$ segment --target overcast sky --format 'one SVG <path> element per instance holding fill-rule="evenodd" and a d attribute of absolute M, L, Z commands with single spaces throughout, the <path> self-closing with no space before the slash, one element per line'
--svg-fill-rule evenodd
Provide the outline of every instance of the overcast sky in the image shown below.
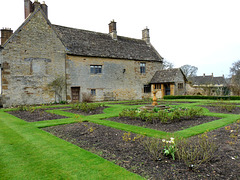
<path fill-rule="evenodd" d="M 54 24 L 105 33 L 108 33 L 108 25 L 110 21 L 114 19 L 117 23 L 117 35 L 141 39 L 142 37 L 142 30 L 147 26 L 150 30 L 151 43 L 155 47 L 162 57 L 171 62 L 177 67 L 187 64 L 198 67 L 198 76 L 204 73 L 208 75 L 213 73 L 216 76 L 228 75 L 233 62 L 240 60 L 240 0 L 118 0 L 113 1 L 111 0 L 44 0 L 48 6 L 49 20 Z M 11 28 L 15 31 L 24 21 L 24 0 L 0 0 L 0 28 L 5 27 Z"/>

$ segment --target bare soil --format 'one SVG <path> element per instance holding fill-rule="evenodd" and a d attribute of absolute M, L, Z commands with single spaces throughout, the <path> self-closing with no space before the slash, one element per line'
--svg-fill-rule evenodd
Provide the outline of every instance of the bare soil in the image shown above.
<path fill-rule="evenodd" d="M 41 109 L 37 109 L 31 112 L 32 111 L 9 111 L 8 113 L 13 115 L 28 122 L 32 122 L 48 120 L 60 119 L 69 118 L 64 116 L 63 116 L 50 113 L 45 112 L 45 110 Z"/>
<path fill-rule="evenodd" d="M 231 125 L 230 131 L 223 128 L 210 132 L 208 136 L 214 137 L 214 142 L 219 146 L 210 163 L 202 164 L 198 169 L 190 170 L 183 162 L 175 161 L 168 157 L 165 157 L 159 161 L 152 160 L 142 144 L 138 140 L 134 141 L 131 140 L 126 142 L 123 139 L 124 133 L 128 133 L 127 132 L 96 124 L 87 122 L 81 122 L 83 123 L 78 123 L 44 128 L 44 130 L 49 132 L 86 150 L 95 153 L 104 158 L 130 171 L 138 174 L 148 179 L 223 179 L 228 179 L 235 180 L 240 178 L 240 137 L 239 132 L 240 124 L 234 123 L 236 124 Z M 238 132 L 237 138 L 231 138 L 231 129 L 234 133 Z M 138 135 L 131 133 L 131 139 L 132 139 Z M 192 140 L 194 143 L 194 136 Z"/>
<path fill-rule="evenodd" d="M 240 123 L 235 123 L 229 126 L 225 127 L 209 132 L 208 136 L 214 138 L 214 142 L 219 146 L 210 163 L 202 164 L 198 169 L 190 170 L 184 163 L 177 160 L 173 161 L 170 157 L 165 157 L 158 161 L 153 161 L 139 140 L 133 141 L 131 140 L 127 142 L 123 140 L 124 133 L 128 133 L 127 132 L 116 129 L 87 122 L 83 122 L 81 123 L 69 124 L 44 128 L 44 130 L 55 135 L 80 147 L 96 154 L 120 166 L 125 168 L 130 171 L 138 174 L 148 179 L 224 179 L 235 180 L 240 179 Z M 48 113 L 42 110 L 35 110 L 34 112 L 26 111 L 11 111 L 9 113 L 14 115 L 29 122 L 56 119 L 61 119 L 65 117 Z M 174 123 L 170 124 L 165 124 L 165 127 L 161 130 L 172 132 L 174 128 L 177 130 L 197 125 L 198 123 L 202 123 L 212 121 L 204 119 L 207 117 L 199 117 L 198 119 L 191 121 L 187 120 L 185 123 L 188 125 Z M 132 139 L 138 135 L 131 133 L 130 135 Z M 100 113 L 103 111 L 95 110 L 99 112 L 90 112 L 93 113 Z M 189 138 L 194 142 L 196 137 Z M 198 121 L 196 125 L 194 121 Z"/>
<path fill-rule="evenodd" d="M 65 111 L 76 114 L 80 114 L 85 116 L 98 114 L 102 114 L 104 109 L 108 107 L 106 106 L 102 107 L 98 107 L 94 110 L 87 112 L 85 112 L 81 110 L 72 109 L 66 110 Z"/>
<path fill-rule="evenodd" d="M 170 123 L 162 123 L 159 121 L 150 122 L 144 121 L 139 118 L 135 119 L 131 119 L 128 117 L 118 117 L 110 118 L 107 120 L 109 120 L 122 123 L 127 124 L 144 127 L 158 130 L 163 131 L 169 132 L 173 132 L 185 129 L 208 122 L 213 121 L 218 119 L 220 119 L 216 117 L 202 116 L 201 117 L 197 117 L 189 119 L 184 119 L 173 121 Z"/>
<path fill-rule="evenodd" d="M 240 107 L 237 107 L 235 108 L 231 111 L 224 110 L 219 107 L 215 106 L 202 106 L 200 107 L 204 107 L 208 109 L 209 109 L 210 112 L 218 113 L 231 114 L 240 114 Z"/>
<path fill-rule="evenodd" d="M 174 105 L 188 103 L 193 103 L 195 102 L 185 101 L 161 101 L 159 102 L 158 100 L 158 105 Z M 130 103 L 132 102 L 128 103 L 130 102 L 113 103 L 116 104 L 120 104 L 135 105 L 143 105 L 152 104 L 152 102 L 143 102 L 139 101 L 139 102 L 137 101 L 135 102 Z"/>

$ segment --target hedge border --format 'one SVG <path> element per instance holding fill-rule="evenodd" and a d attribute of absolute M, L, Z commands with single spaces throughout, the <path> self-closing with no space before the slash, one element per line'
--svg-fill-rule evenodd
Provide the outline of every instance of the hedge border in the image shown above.
<path fill-rule="evenodd" d="M 163 99 L 202 99 L 217 100 L 240 100 L 240 96 L 203 96 L 199 95 L 193 96 L 188 95 L 178 96 L 168 95 L 163 97 L 165 98 Z"/>

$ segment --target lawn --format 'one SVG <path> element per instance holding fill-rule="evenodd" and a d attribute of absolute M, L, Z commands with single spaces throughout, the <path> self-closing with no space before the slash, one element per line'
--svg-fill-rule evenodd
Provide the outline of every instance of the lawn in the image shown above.
<path fill-rule="evenodd" d="M 213 113 L 206 109 L 204 109 L 206 115 L 218 117 L 220 119 L 177 131 L 172 133 L 149 128 L 121 123 L 108 120 L 110 118 L 117 117 L 122 110 L 126 108 L 136 108 L 142 106 L 141 104 L 136 105 L 109 103 L 104 104 L 109 107 L 104 109 L 104 113 L 95 115 L 85 116 L 63 111 L 64 107 L 60 109 L 47 110 L 45 111 L 67 117 L 60 119 L 47 120 L 32 122 L 27 122 L 7 113 L 7 111 L 11 111 L 14 109 L 0 109 L 0 166 L 0 175 L 1 179 L 142 179 L 142 177 L 123 168 L 95 154 L 85 150 L 67 141 L 65 141 L 53 135 L 42 130 L 41 128 L 73 123 L 85 121 L 124 131 L 162 139 L 170 136 L 187 138 L 193 136 L 209 131 L 223 127 L 233 123 L 240 119 L 240 114 Z M 206 105 L 210 101 L 202 100 L 190 100 L 194 103 L 181 103 L 181 101 L 175 102 L 175 107 L 196 107 L 202 105 Z M 170 104 L 174 101 L 166 101 Z M 234 101 L 236 104 L 240 101 Z"/>

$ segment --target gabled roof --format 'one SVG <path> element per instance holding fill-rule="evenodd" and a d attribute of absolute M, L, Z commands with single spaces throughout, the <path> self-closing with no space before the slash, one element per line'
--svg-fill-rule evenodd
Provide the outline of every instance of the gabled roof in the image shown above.
<path fill-rule="evenodd" d="M 187 81 L 186 77 L 180 68 L 172 68 L 174 69 L 169 69 L 157 71 L 153 77 L 151 81 L 152 85 L 154 83 L 172 83 L 178 81 L 176 80 L 180 78 L 177 76 L 181 73 L 184 79 L 184 81 Z"/>
<path fill-rule="evenodd" d="M 221 77 L 215 77 L 211 75 L 207 76 L 206 75 L 204 76 L 199 76 L 191 77 L 192 84 L 195 85 L 217 85 L 226 84 L 225 78 L 223 76 Z"/>
<path fill-rule="evenodd" d="M 32 18 L 36 13 L 40 11 L 41 12 L 43 16 L 46 20 L 49 25 L 51 25 L 50 21 L 48 19 L 45 14 L 40 7 L 37 9 L 27 17 L 20 27 L 9 37 L 7 41 L 5 41 L 5 42 L 2 46 L 3 49 L 11 40 L 12 39 L 17 35 L 15 34 L 18 34 L 22 29 Z"/>
<path fill-rule="evenodd" d="M 36 13 L 40 11 L 46 20 L 49 25 L 56 33 L 58 37 L 66 48 L 66 53 L 72 55 L 84 56 L 99 57 L 119 59 L 139 60 L 150 61 L 158 61 L 162 62 L 162 58 L 163 59 L 151 44 L 147 44 L 144 40 L 130 38 L 119 36 L 117 36 L 117 40 L 113 40 L 111 36 L 108 34 L 101 33 L 72 28 L 56 25 L 52 25 L 40 7 L 30 14 L 24 22 L 2 46 L 4 48 L 8 43 L 33 17 Z"/>
<path fill-rule="evenodd" d="M 162 57 L 158 53 L 152 46 L 147 44 L 144 40 L 128 38 L 127 37 L 117 36 L 117 40 L 113 40 L 111 36 L 108 34 L 101 33 L 72 28 L 55 25 L 53 25 L 54 28 L 64 45 L 68 51 L 67 53 L 71 55 L 87 56 L 98 57 L 112 58 L 119 59 L 142 60 L 157 61 L 162 61 Z"/>

